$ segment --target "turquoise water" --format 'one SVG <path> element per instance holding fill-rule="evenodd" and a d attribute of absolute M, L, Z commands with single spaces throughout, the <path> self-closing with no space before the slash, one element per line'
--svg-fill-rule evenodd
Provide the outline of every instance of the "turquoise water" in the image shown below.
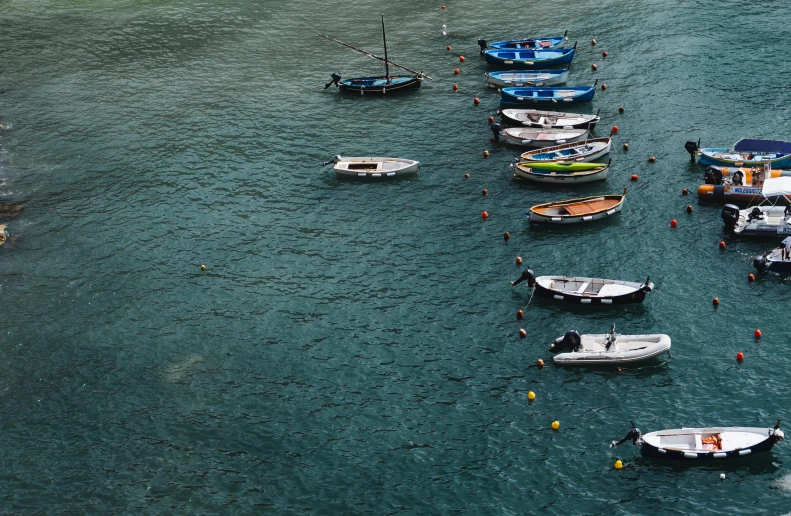
<path fill-rule="evenodd" d="M 0 137 L 0 201 L 24 204 L 21 215 L 1 218 L 12 236 L 0 250 L 3 332 L 0 508 L 3 512 L 358 514 L 696 513 L 777 514 L 791 510 L 788 444 L 781 443 L 763 460 L 736 467 L 677 467 L 642 460 L 631 445 L 608 449 L 634 420 L 642 430 L 704 425 L 768 426 L 787 413 L 790 374 L 785 331 L 790 281 L 768 273 L 750 284 L 751 256 L 776 244 L 724 236 L 717 205 L 699 204 L 693 195 L 704 169 L 690 164 L 683 143 L 700 137 L 704 146 L 727 146 L 742 137 L 789 139 L 789 72 L 783 5 L 773 2 L 560 2 L 533 5 L 448 0 L 447 9 L 410 0 L 391 7 L 373 3 L 191 2 L 4 2 L 0 14 Z M 602 109 L 598 137 L 619 125 L 608 182 L 560 190 L 513 183 L 508 165 L 519 151 L 490 143 L 487 117 L 497 109 L 497 93 L 487 89 L 475 40 L 563 33 L 579 43 L 569 84 L 607 83 L 586 111 Z M 604 333 L 612 322 L 623 333 L 669 333 L 674 341 L 671 360 L 621 371 L 536 368 L 535 359 L 552 360 L 546 346 L 568 329 Z M 533 298 L 524 286 L 509 286 L 519 274 L 517 255 L 538 274 L 574 274 L 642 281 L 649 274 L 657 287 L 640 306 L 603 311 L 573 310 Z M 381 72 L 376 63 L 316 36 L 317 30 L 378 54 L 383 10 L 393 59 L 432 75 L 419 93 L 386 99 L 346 97 L 322 88 L 334 70 L 350 77 Z M 583 228 L 529 229 L 522 209 L 549 200 L 621 190 L 628 185 L 627 205 L 619 219 Z M 389 183 L 344 182 L 319 164 L 335 154 L 404 156 L 422 162 L 418 177 Z M 760 50 L 772 58 L 749 59 Z"/>

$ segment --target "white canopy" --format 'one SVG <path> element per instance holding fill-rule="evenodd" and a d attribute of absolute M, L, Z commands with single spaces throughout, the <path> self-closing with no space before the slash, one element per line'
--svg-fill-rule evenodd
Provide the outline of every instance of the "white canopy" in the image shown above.
<path fill-rule="evenodd" d="M 779 177 L 775 178 L 766 178 L 763 185 L 762 193 L 765 197 L 786 196 L 791 195 L 791 177 Z"/>

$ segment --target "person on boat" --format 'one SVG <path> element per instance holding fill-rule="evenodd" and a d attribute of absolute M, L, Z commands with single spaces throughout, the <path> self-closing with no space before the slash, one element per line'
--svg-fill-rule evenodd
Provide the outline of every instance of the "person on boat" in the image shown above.
<path fill-rule="evenodd" d="M 791 236 L 784 238 L 784 240 L 780 243 L 784 246 L 782 255 L 784 260 L 786 260 L 791 259 Z"/>

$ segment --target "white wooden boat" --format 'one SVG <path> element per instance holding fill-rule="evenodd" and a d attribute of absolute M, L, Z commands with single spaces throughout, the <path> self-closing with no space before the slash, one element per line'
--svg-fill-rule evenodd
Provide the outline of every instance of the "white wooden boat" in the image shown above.
<path fill-rule="evenodd" d="M 550 111 L 544 111 L 532 109 L 503 109 L 497 112 L 502 117 L 504 121 L 513 124 L 528 127 L 554 129 L 572 129 L 572 128 L 593 130 L 595 126 L 600 120 L 598 113 L 594 114 L 587 114 L 565 113 Z"/>
<path fill-rule="evenodd" d="M 567 332 L 553 342 L 549 349 L 552 353 L 558 353 L 552 361 L 557 365 L 571 365 L 594 366 L 606 365 L 610 366 L 627 365 L 652 359 L 663 353 L 668 352 L 671 346 L 670 336 L 663 334 L 633 335 L 617 335 L 613 326 L 608 334 L 580 334 L 573 330 Z"/>
<path fill-rule="evenodd" d="M 632 423 L 632 427 L 623 439 L 611 442 L 610 447 L 615 447 L 628 440 L 641 447 L 641 455 L 657 459 L 707 461 L 718 461 L 742 458 L 771 450 L 775 443 L 784 438 L 784 433 L 780 428 L 780 418 L 773 427 L 715 427 L 667 429 L 648 433 L 644 435 Z"/>
<path fill-rule="evenodd" d="M 726 226 L 733 229 L 733 234 L 747 236 L 762 236 L 773 237 L 791 234 L 791 206 L 785 206 L 779 203 L 777 199 L 783 199 L 784 204 L 790 202 L 791 190 L 791 177 L 773 177 L 764 180 L 762 194 L 766 200 L 763 204 L 742 209 L 732 204 L 727 204 L 722 208 L 721 217 Z M 768 199 L 774 199 L 775 204 L 771 203 Z"/>
<path fill-rule="evenodd" d="M 520 127 L 511 127 L 503 130 L 502 133 L 506 142 L 511 144 L 530 147 L 548 147 L 566 143 L 578 142 L 587 138 L 588 134 L 588 129 L 551 129 Z"/>
<path fill-rule="evenodd" d="M 608 154 L 611 149 L 611 138 L 601 138 L 589 139 L 578 142 L 564 144 L 552 147 L 535 149 L 521 154 L 521 161 L 528 162 L 554 162 L 561 161 L 590 162 L 600 158 Z"/>
<path fill-rule="evenodd" d="M 600 220 L 619 213 L 623 206 L 627 189 L 625 187 L 622 194 L 612 194 L 579 198 L 536 205 L 526 211 L 532 224 L 572 224 Z"/>
<path fill-rule="evenodd" d="M 564 70 L 501 71 L 486 73 L 487 82 L 489 86 L 493 88 L 510 87 L 535 86 L 549 86 L 563 84 L 568 81 L 569 69 Z"/>
<path fill-rule="evenodd" d="M 608 177 L 609 164 L 563 161 L 561 162 L 539 162 L 517 163 L 512 165 L 514 170 L 514 178 L 549 184 L 572 184 L 585 183 L 604 180 Z"/>
<path fill-rule="evenodd" d="M 630 282 L 618 280 L 582 277 L 554 276 L 543 276 L 535 277 L 528 267 L 519 278 L 510 284 L 515 285 L 523 281 L 527 281 L 529 286 L 534 287 L 537 296 L 575 304 L 605 305 L 639 303 L 653 290 L 654 285 L 648 277 L 644 283 Z"/>
<path fill-rule="evenodd" d="M 416 174 L 419 169 L 419 161 L 400 158 L 378 157 L 343 157 L 340 155 L 336 155 L 333 160 L 324 164 L 334 163 L 334 169 L 337 175 L 346 177 L 369 178 L 390 178 Z"/>

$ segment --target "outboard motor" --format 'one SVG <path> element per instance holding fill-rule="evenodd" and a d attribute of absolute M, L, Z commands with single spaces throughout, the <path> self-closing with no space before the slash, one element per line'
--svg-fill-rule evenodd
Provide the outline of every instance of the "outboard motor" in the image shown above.
<path fill-rule="evenodd" d="M 339 155 L 335 155 L 332 160 L 328 161 L 322 163 L 322 166 L 325 166 L 332 163 L 337 163 L 341 161 L 342 157 L 340 154 Z"/>
<path fill-rule="evenodd" d="M 617 446 L 628 440 L 632 440 L 634 445 L 642 445 L 642 435 L 640 429 L 636 428 L 633 422 L 630 421 L 631 427 L 629 431 L 624 438 L 618 441 L 612 441 L 610 445 L 610 449 Z"/>
<path fill-rule="evenodd" d="M 535 282 L 535 277 L 531 269 L 527 268 L 522 273 L 520 277 L 516 280 L 511 282 L 512 286 L 516 285 L 523 281 L 527 280 L 529 288 L 535 286 L 536 280 Z"/>
<path fill-rule="evenodd" d="M 499 138 L 501 129 L 501 125 L 498 123 L 495 123 L 491 124 L 490 129 L 492 131 L 494 140 L 497 144 L 499 142 Z"/>
<path fill-rule="evenodd" d="M 483 53 L 486 49 L 487 45 L 487 41 L 483 39 L 478 39 L 478 42 L 477 42 L 480 48 L 480 52 Z"/>
<path fill-rule="evenodd" d="M 726 226 L 732 229 L 736 224 L 739 218 L 739 209 L 737 205 L 731 204 L 727 204 L 723 206 L 721 213 L 721 217 Z"/>
<path fill-rule="evenodd" d="M 650 293 L 653 289 L 653 285 L 650 281 L 650 276 L 647 276 L 647 277 L 644 283 L 640 286 L 640 290 L 646 294 Z M 612 330 L 614 333 L 614 324 Z"/>
<path fill-rule="evenodd" d="M 768 265 L 766 257 L 766 253 L 755 256 L 753 262 L 754 267 L 760 272 L 764 272 L 768 269 Z"/>
<path fill-rule="evenodd" d="M 337 72 L 336 73 L 332 73 L 331 76 L 332 80 L 326 84 L 325 83 L 324 89 L 326 89 L 331 85 L 334 83 L 337 88 L 342 77 L 341 74 Z"/>
<path fill-rule="evenodd" d="M 784 432 L 780 429 L 780 425 L 781 419 L 778 419 L 775 425 L 773 430 L 772 435 L 776 442 L 781 441 L 784 437 Z"/>
<path fill-rule="evenodd" d="M 581 344 L 581 335 L 575 330 L 568 330 L 565 335 L 556 339 L 549 347 L 549 352 L 558 353 L 562 351 L 572 351 L 576 352 L 580 350 Z"/>
<path fill-rule="evenodd" d="M 717 167 L 709 166 L 704 175 L 704 183 L 711 185 L 723 185 L 723 174 L 721 169 Z"/>
<path fill-rule="evenodd" d="M 700 149 L 700 138 L 697 142 L 693 141 L 687 141 L 685 144 L 685 148 L 691 157 L 691 161 L 694 162 L 697 151 Z"/>

